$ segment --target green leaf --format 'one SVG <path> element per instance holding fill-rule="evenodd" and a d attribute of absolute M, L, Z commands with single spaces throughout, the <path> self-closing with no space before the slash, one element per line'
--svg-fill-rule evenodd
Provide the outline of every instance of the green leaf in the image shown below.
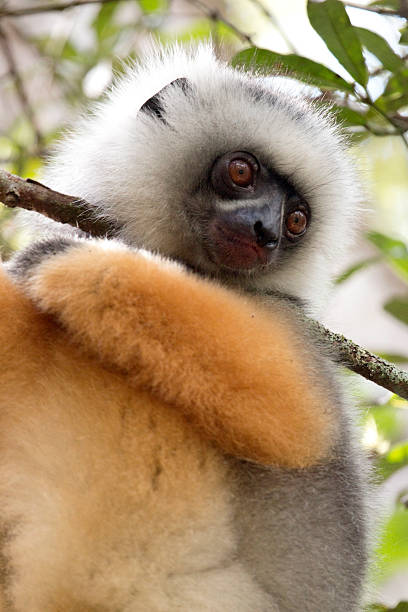
<path fill-rule="evenodd" d="M 18 150 L 18 148 L 11 138 L 4 136 L 0 136 L 0 157 L 5 159 L 10 158 L 14 156 Z"/>
<path fill-rule="evenodd" d="M 95 31 L 97 35 L 98 40 L 100 41 L 109 37 L 117 32 L 117 26 L 113 22 L 113 16 L 119 5 L 119 2 L 109 2 L 102 5 L 99 10 L 97 15 L 92 24 L 92 26 Z"/>
<path fill-rule="evenodd" d="M 144 13 L 148 13 L 163 12 L 167 9 L 168 5 L 168 0 L 138 0 L 139 4 L 142 9 Z"/>
<path fill-rule="evenodd" d="M 352 109 L 348 107 L 343 107 L 337 106 L 332 108 L 332 112 L 340 122 L 342 122 L 346 126 L 365 126 L 367 123 L 367 119 L 365 115 L 365 110 L 361 113 Z"/>
<path fill-rule="evenodd" d="M 387 41 L 379 35 L 367 29 L 363 28 L 355 27 L 355 29 L 362 45 L 371 53 L 377 57 L 381 62 L 384 68 L 392 72 L 397 72 L 400 70 L 404 69 L 405 65 L 401 57 L 396 54 L 389 45 Z"/>
<path fill-rule="evenodd" d="M 270 74 L 278 69 L 284 68 L 295 75 L 299 79 L 309 84 L 315 85 L 323 89 L 329 89 L 340 90 L 352 93 L 354 90 L 352 84 L 348 83 L 333 71 L 323 65 L 304 57 L 293 54 L 279 54 L 269 50 L 253 47 L 242 51 L 235 55 L 232 61 L 232 65 L 251 69 L 255 68 L 267 74 Z"/>
<path fill-rule="evenodd" d="M 388 256 L 400 258 L 403 257 L 408 257 L 408 251 L 407 247 L 403 241 L 396 239 L 390 237 L 379 232 L 368 232 L 368 239 L 378 248 L 385 254 Z"/>
<path fill-rule="evenodd" d="M 391 353 L 376 352 L 376 354 L 380 357 L 385 360 L 393 363 L 400 364 L 408 363 L 408 355 L 406 355 Z"/>
<path fill-rule="evenodd" d="M 382 109 L 384 111 L 391 114 L 400 110 L 408 106 L 408 92 L 407 94 L 391 96 L 389 97 L 382 96 L 376 100 L 376 104 L 378 104 Z"/>
<path fill-rule="evenodd" d="M 375 605 L 369 606 L 366 610 L 366 612 L 408 612 L 408 602 L 401 602 L 394 608 L 390 608 L 379 605 L 373 604 Z"/>
<path fill-rule="evenodd" d="M 382 110 L 391 112 L 396 111 L 404 106 L 408 106 L 408 68 L 404 68 L 397 73 L 392 75 L 389 79 L 384 92 L 376 101 L 376 103 Z"/>
<path fill-rule="evenodd" d="M 406 27 L 401 30 L 400 29 L 401 34 L 399 42 L 399 44 L 404 45 L 408 45 L 408 27 Z"/>
<path fill-rule="evenodd" d="M 394 11 L 398 11 L 400 7 L 400 0 L 375 0 L 368 5 L 370 6 L 382 8 L 387 8 Z"/>
<path fill-rule="evenodd" d="M 369 232 L 367 237 L 386 257 L 387 262 L 390 266 L 404 282 L 408 283 L 408 247 L 400 240 L 395 239 L 378 232 Z"/>
<path fill-rule="evenodd" d="M 68 40 L 66 42 L 65 40 L 62 50 L 59 54 L 61 58 L 68 60 L 74 61 L 80 59 L 81 55 L 72 43 Z"/>
<path fill-rule="evenodd" d="M 307 7 L 309 19 L 312 26 L 325 42 L 328 48 L 347 71 L 357 82 L 366 87 L 368 79 L 368 71 L 363 56 L 361 44 L 358 36 L 350 21 L 345 8 L 342 2 L 338 0 L 326 0 L 323 2 L 318 2 L 314 0 L 309 0 Z"/>
<path fill-rule="evenodd" d="M 406 66 L 404 69 L 396 74 L 392 75 L 387 84 L 384 94 L 386 96 L 390 96 L 394 94 L 401 94 L 408 93 L 408 81 L 407 83 L 408 75 L 408 69 Z"/>
<path fill-rule="evenodd" d="M 400 432 L 400 425 L 401 427 L 399 409 L 389 402 L 384 405 L 375 405 L 369 408 L 369 414 L 374 420 L 378 431 L 382 438 L 388 440 L 393 441 Z"/>
<path fill-rule="evenodd" d="M 373 420 L 377 431 L 379 445 L 377 451 L 381 448 L 382 441 L 389 445 L 385 446 L 386 451 L 376 456 L 375 463 L 376 473 L 384 480 L 400 468 L 406 461 L 406 457 L 405 452 L 408 448 L 408 441 L 403 442 L 407 447 L 400 448 L 401 442 L 401 432 L 405 426 L 406 420 L 406 412 L 408 409 L 408 401 L 402 399 L 395 395 L 390 398 L 386 404 L 380 405 L 374 405 L 369 407 L 366 414 L 366 423 L 371 429 Z M 382 355 L 383 358 L 394 357 L 391 355 Z M 394 446 L 388 450 L 390 444 Z"/>
<path fill-rule="evenodd" d="M 388 521 L 380 544 L 377 557 L 379 561 L 379 571 L 381 576 L 389 575 L 399 567 L 408 563 L 408 510 L 400 503 L 391 517 Z M 399 612 L 405 612 L 404 608 L 399 607 L 403 604 L 399 604 L 396 609 Z M 406 603 L 402 605 L 406 606 Z"/>
<path fill-rule="evenodd" d="M 349 134 L 348 137 L 349 141 L 354 145 L 358 145 L 359 144 L 370 137 L 370 132 L 367 130 L 359 130 L 361 131 L 356 131 Z"/>
<path fill-rule="evenodd" d="M 384 310 L 399 320 L 408 325 L 408 296 L 406 297 L 397 297 L 393 298 L 387 302 L 384 306 Z"/>
<path fill-rule="evenodd" d="M 235 43 L 236 41 L 236 36 L 232 31 L 232 30 L 220 22 L 215 22 L 205 18 L 196 20 L 186 28 L 180 31 L 171 31 L 171 33 L 163 29 L 155 31 L 155 35 L 158 41 L 163 45 L 167 45 L 175 41 L 182 43 L 191 44 L 191 40 L 199 41 L 208 40 L 211 36 L 215 36 L 218 38 L 222 38 L 223 41 L 228 40 Z"/>
<path fill-rule="evenodd" d="M 399 463 L 400 465 L 404 465 L 408 463 L 408 442 L 404 442 L 394 446 L 388 453 L 386 456 L 387 461 L 394 464 Z"/>
<path fill-rule="evenodd" d="M 408 259 L 406 258 L 392 258 L 390 261 L 391 266 L 398 275 L 403 281 L 408 282 Z"/>
<path fill-rule="evenodd" d="M 379 256 L 374 256 L 361 261 L 351 266 L 346 270 L 336 279 L 335 284 L 339 284 L 343 282 L 349 278 L 355 273 L 379 261 Z"/>
<path fill-rule="evenodd" d="M 17 149 L 21 148 L 25 155 L 27 150 L 34 146 L 35 142 L 35 135 L 33 126 L 31 122 L 24 116 L 20 116 L 14 123 L 12 128 L 9 134 L 10 138 Z"/>

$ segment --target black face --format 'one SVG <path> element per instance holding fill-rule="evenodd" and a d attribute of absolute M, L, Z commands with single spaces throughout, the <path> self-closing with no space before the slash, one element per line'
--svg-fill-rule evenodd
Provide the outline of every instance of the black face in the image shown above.
<path fill-rule="evenodd" d="M 311 218 L 310 208 L 305 200 L 300 197 L 289 183 L 269 170 L 248 152 L 237 151 L 227 153 L 216 160 L 210 172 L 210 183 L 216 197 L 216 204 L 208 225 L 207 251 L 213 262 L 232 270 L 250 270 L 267 266 L 276 260 L 282 251 L 298 244 L 306 234 Z M 236 205 L 230 206 L 233 200 L 237 200 Z"/>

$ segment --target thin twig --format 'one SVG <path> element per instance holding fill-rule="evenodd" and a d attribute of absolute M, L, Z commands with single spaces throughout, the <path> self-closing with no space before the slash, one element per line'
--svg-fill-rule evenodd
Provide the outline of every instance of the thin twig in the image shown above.
<path fill-rule="evenodd" d="M 201 0 L 188 0 L 189 3 L 194 5 L 202 11 L 210 20 L 217 21 L 224 24 L 236 34 L 238 38 L 248 43 L 252 46 L 256 46 L 251 36 L 247 34 L 242 31 L 234 24 L 222 15 L 218 9 L 214 9 L 210 7 Z"/>
<path fill-rule="evenodd" d="M 266 8 L 261 0 L 250 0 L 271 22 L 278 31 L 291 53 L 299 54 L 295 46 L 281 26 L 277 18 L 271 11 Z"/>
<path fill-rule="evenodd" d="M 29 7 L 24 7 L 16 9 L 0 9 L 0 18 L 5 17 L 16 17 L 25 16 L 47 12 L 63 11 L 75 7 L 92 4 L 104 4 L 112 2 L 119 2 L 123 0 L 71 0 L 64 2 L 55 2 L 47 4 L 36 5 Z"/>
<path fill-rule="evenodd" d="M 35 137 L 35 146 L 39 147 L 43 139 L 27 94 L 25 89 L 25 85 L 21 76 L 16 62 L 13 55 L 7 35 L 4 29 L 0 25 L 0 47 L 7 64 L 9 74 L 13 80 L 17 94 L 19 100 L 24 114 L 32 125 Z"/>
<path fill-rule="evenodd" d="M 369 103 L 374 110 L 378 113 L 392 125 L 396 132 L 401 138 L 406 148 L 408 149 L 408 143 L 404 136 L 407 128 L 401 126 L 394 118 L 386 113 L 374 102 L 370 99 Z"/>
<path fill-rule="evenodd" d="M 105 4 L 111 2 L 118 2 L 123 0 L 70 0 L 65 2 L 52 3 L 17 9 L 0 9 L 0 17 L 15 17 L 24 16 L 46 12 L 63 11 L 71 8 L 89 4 Z M 190 4 L 194 4 L 212 20 L 222 22 L 235 33 L 238 37 L 254 46 L 251 36 L 243 32 L 220 13 L 217 9 L 213 9 L 200 0 L 188 0 Z"/>
<path fill-rule="evenodd" d="M 359 9 L 375 13 L 386 16 L 399 16 L 404 18 L 408 18 L 408 4 L 407 0 L 400 0 L 400 8 L 397 10 L 395 10 L 384 7 L 368 5 L 361 5 L 356 3 L 343 0 L 343 4 L 347 7 L 352 8 Z"/>
<path fill-rule="evenodd" d="M 82 199 L 56 192 L 37 182 L 29 179 L 25 180 L 0 170 L 0 201 L 7 206 L 12 208 L 19 207 L 41 213 L 54 220 L 63 223 L 67 223 L 93 236 L 115 236 L 121 227 L 113 220 L 108 218 L 102 218 L 94 212 L 95 208 Z M 331 332 L 315 321 L 309 322 L 323 338 L 330 343 L 341 360 L 351 370 L 399 395 L 403 398 L 408 399 L 408 374 L 351 341 L 338 334 Z"/>

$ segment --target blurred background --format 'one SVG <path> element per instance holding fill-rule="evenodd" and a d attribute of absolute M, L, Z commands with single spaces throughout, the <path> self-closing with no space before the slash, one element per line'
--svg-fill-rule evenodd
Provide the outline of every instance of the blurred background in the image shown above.
<path fill-rule="evenodd" d="M 198 43 L 211 37 L 217 56 L 245 68 L 250 65 L 269 75 L 276 71 L 306 88 L 305 93 L 319 104 L 332 103 L 331 111 L 349 135 L 355 163 L 360 167 L 365 193 L 362 218 L 356 220 L 357 242 L 339 274 L 331 300 L 321 322 L 406 369 L 408 358 L 408 0 L 361 2 L 286 0 L 0 0 L 0 167 L 18 175 L 40 180 L 43 164 L 56 139 L 79 113 L 100 98 L 129 60 L 137 60 L 152 39 L 165 43 L 176 41 Z M 344 373 L 361 408 L 363 443 L 371 454 L 385 508 L 381 513 L 382 534 L 377 543 L 367 610 L 408 610 L 408 402 L 350 372 Z M 0 247 L 3 260 L 29 240 L 15 222 L 15 212 L 0 205 Z"/>

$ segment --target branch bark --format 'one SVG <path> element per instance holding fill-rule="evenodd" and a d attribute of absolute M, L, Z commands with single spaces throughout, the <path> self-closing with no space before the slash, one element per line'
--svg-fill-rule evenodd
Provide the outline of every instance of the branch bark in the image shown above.
<path fill-rule="evenodd" d="M 340 334 L 330 331 L 317 321 L 308 319 L 312 326 L 320 335 L 328 341 L 338 355 L 340 360 L 351 370 L 356 373 L 398 395 L 403 398 L 408 400 L 408 372 L 398 368 L 393 364 L 372 353 Z"/>
<path fill-rule="evenodd" d="M 85 200 L 57 192 L 36 181 L 29 179 L 23 179 L 0 169 L 0 202 L 11 208 L 20 208 L 38 212 L 55 221 L 73 226 L 94 237 L 113 236 L 118 232 L 119 224 L 110 218 L 101 218 Z M 316 321 L 309 321 L 312 326 L 322 338 L 333 347 L 340 360 L 351 370 L 387 389 L 403 398 L 408 400 L 408 373 L 363 348 L 341 335 L 330 331 Z"/>
<path fill-rule="evenodd" d="M 104 218 L 94 212 L 92 207 L 85 200 L 72 196 L 59 193 L 32 179 L 23 179 L 0 169 L 0 201 L 9 208 L 20 208 L 40 213 L 55 221 L 75 227 L 95 237 L 110 237 L 116 233 L 118 226 L 112 218 Z"/>

